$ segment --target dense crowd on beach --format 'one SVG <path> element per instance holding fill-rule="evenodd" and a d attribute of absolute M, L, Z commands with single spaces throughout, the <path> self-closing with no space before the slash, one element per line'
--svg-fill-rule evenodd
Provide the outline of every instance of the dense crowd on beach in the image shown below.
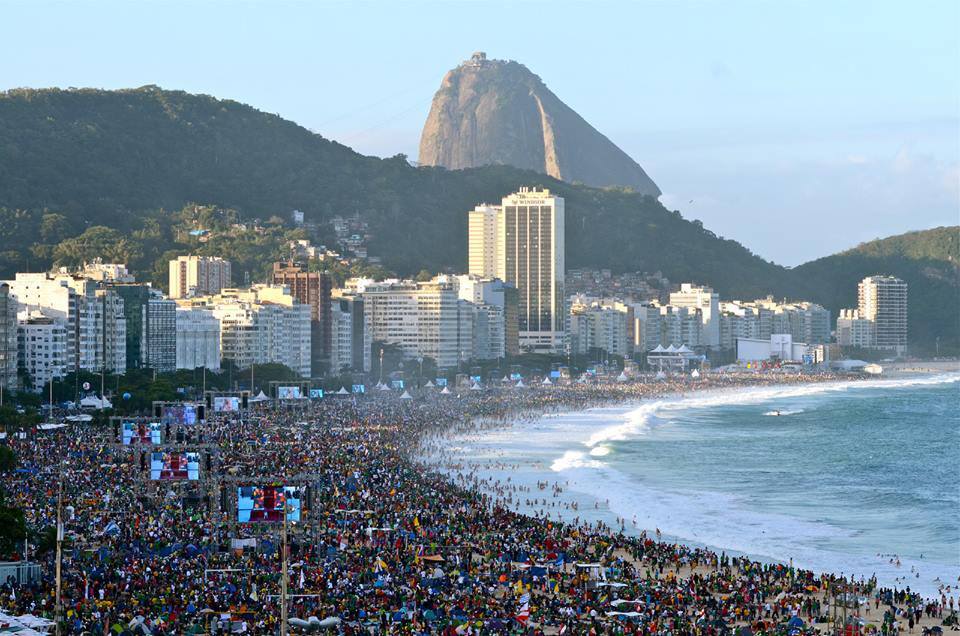
<path fill-rule="evenodd" d="M 454 391 L 448 395 L 425 389 L 404 401 L 394 391 L 259 405 L 246 414 L 210 415 L 207 421 L 166 431 L 168 442 L 184 427 L 184 449 L 195 445 L 211 462 L 202 461 L 199 481 L 151 481 L 139 458 L 150 444 L 119 445 L 116 426 L 81 424 L 5 437 L 20 462 L 17 471 L 1 476 L 7 504 L 24 509 L 29 529 L 39 532 L 55 526 L 59 499 L 64 522 L 60 616 L 64 634 L 280 633 L 282 571 L 286 560 L 291 634 L 312 628 L 347 634 L 699 634 L 826 632 L 827 621 L 846 619 L 847 633 L 862 633 L 868 623 L 884 634 L 928 631 L 934 625 L 956 625 L 957 582 L 945 582 L 940 597 L 924 599 L 907 589 L 880 589 L 874 580 L 853 580 L 666 542 L 656 529 L 632 529 L 516 512 L 512 490 L 494 494 L 420 463 L 420 453 L 455 427 L 500 425 L 546 413 L 707 389 L 766 383 L 831 381 L 833 376 L 706 375 L 698 380 L 640 381 Z M 0 582 L 0 612 L 56 618 L 55 550 L 35 539 L 27 557 L 41 564 L 39 583 Z M 302 484 L 301 521 L 288 523 L 238 523 L 233 495 L 238 485 Z M 533 497 L 556 497 L 562 487 L 545 483 Z M 290 550 L 283 559 L 284 534 Z"/>

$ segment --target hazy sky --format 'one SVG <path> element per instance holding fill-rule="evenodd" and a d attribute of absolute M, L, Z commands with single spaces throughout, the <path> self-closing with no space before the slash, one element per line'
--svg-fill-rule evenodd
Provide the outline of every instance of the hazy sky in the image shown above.
<path fill-rule="evenodd" d="M 118 2 L 0 1 L 0 88 L 61 86 L 119 88 L 151 84 L 234 99 L 290 119 L 367 154 L 386 156 L 402 152 L 416 159 L 420 130 L 443 74 L 476 50 L 526 64 L 565 102 L 638 161 L 662 189 L 665 205 L 776 262 L 791 266 L 877 237 L 958 222 L 960 205 L 960 1 L 690 2 L 371 2 Z"/>

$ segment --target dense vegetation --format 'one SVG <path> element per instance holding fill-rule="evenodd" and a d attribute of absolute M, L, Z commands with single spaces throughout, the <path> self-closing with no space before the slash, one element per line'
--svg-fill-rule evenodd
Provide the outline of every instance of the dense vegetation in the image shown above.
<path fill-rule="evenodd" d="M 479 202 L 494 201 L 523 185 L 547 187 L 566 198 L 567 267 L 605 267 L 617 271 L 661 271 L 673 281 L 692 280 L 713 285 L 724 297 L 752 297 L 769 293 L 811 298 L 833 309 L 854 304 L 859 266 L 908 278 L 915 307 L 936 307 L 943 285 L 956 285 L 956 260 L 944 264 L 942 244 L 914 248 L 914 238 L 882 248 L 889 252 L 853 257 L 835 256 L 792 271 L 759 258 L 734 241 L 726 240 L 664 208 L 656 199 L 620 190 L 602 190 L 560 182 L 543 175 L 501 165 L 460 171 L 412 167 L 402 155 L 386 159 L 366 157 L 281 118 L 229 100 L 145 87 L 125 91 L 19 89 L 0 94 L 0 278 L 19 270 L 37 270 L 57 263 L 70 265 L 95 255 L 127 260 L 139 274 L 155 272 L 154 281 L 164 283 L 164 261 L 169 252 L 220 253 L 235 261 L 236 283 L 260 279 L 268 262 L 283 253 L 285 240 L 296 234 L 269 220 L 299 209 L 322 228 L 333 216 L 360 213 L 371 229 L 370 254 L 381 257 L 386 268 L 403 275 L 466 268 L 466 212 Z M 931 323 L 924 312 L 913 321 L 915 340 L 937 332 L 956 343 L 960 328 L 947 320 Z M 224 229 L 204 244 L 181 230 L 216 222 Z M 255 218 L 266 220 L 256 232 L 228 232 L 234 220 L 245 222 Z M 947 280 L 928 277 L 932 267 Z M 198 223 L 196 214 L 215 215 Z"/>
<path fill-rule="evenodd" d="M 895 275 L 908 283 L 909 314 L 908 319 L 910 341 L 915 353 L 935 353 L 939 336 L 940 353 L 957 353 L 960 349 L 960 228 L 952 226 L 905 234 L 869 242 L 847 251 L 807 263 L 791 270 L 796 279 L 791 291 L 815 299 L 835 312 L 842 307 L 856 307 L 856 283 L 864 277 L 875 274 Z"/>

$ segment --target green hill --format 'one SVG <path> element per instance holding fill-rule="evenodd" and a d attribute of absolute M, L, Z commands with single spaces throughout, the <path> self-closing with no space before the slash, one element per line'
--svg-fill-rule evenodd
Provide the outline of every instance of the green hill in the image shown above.
<path fill-rule="evenodd" d="M 177 231 L 191 213 L 181 209 L 192 203 L 232 209 L 241 220 L 287 215 L 296 208 L 321 227 L 334 216 L 360 213 L 371 229 L 370 254 L 381 257 L 385 267 L 405 276 L 421 271 L 463 270 L 466 266 L 466 212 L 479 202 L 492 202 L 524 185 L 547 187 L 566 199 L 567 267 L 607 268 L 617 271 L 661 271 L 673 281 L 692 280 L 714 286 L 725 297 L 753 297 L 768 293 L 815 299 L 834 309 L 854 303 L 859 272 L 886 272 L 931 282 L 929 289 L 939 294 L 956 280 L 936 282 L 928 275 L 943 263 L 914 248 L 891 248 L 856 261 L 841 254 L 789 271 L 663 207 L 656 199 L 631 192 L 567 184 L 538 173 L 500 166 L 455 171 L 410 165 L 403 156 L 384 159 L 367 157 L 281 118 L 233 101 L 147 86 L 129 91 L 20 89 L 0 93 L 0 277 L 50 266 L 54 262 L 71 263 L 96 253 L 129 260 L 140 275 L 156 271 L 161 279 L 166 251 L 192 244 Z M 245 272 L 255 280 L 268 259 L 275 258 L 289 233 L 276 227 L 258 236 L 224 236 L 211 243 L 195 245 L 198 251 L 228 250 L 239 262 L 238 283 Z M 919 339 L 949 327 L 948 321 L 921 313 L 912 324 Z M 941 301 L 923 286 L 911 290 L 912 306 L 933 308 Z"/>
<path fill-rule="evenodd" d="M 0 204 L 11 210 L 26 210 L 35 215 L 44 208 L 65 215 L 69 225 L 62 231 L 74 234 L 89 226 L 104 225 L 127 231 L 137 228 L 146 211 L 162 208 L 178 210 L 191 201 L 237 209 L 244 218 L 284 215 L 298 208 L 313 222 L 358 212 L 369 222 L 373 237 L 369 252 L 382 257 L 386 266 L 402 274 L 466 266 L 466 212 L 479 202 L 494 201 L 523 185 L 543 185 L 567 198 L 567 266 L 659 270 L 677 280 L 709 272 L 709 281 L 725 292 L 759 293 L 786 276 L 786 270 L 761 259 L 733 241 L 724 241 L 659 204 L 655 199 L 621 191 L 607 191 L 566 184 L 537 173 L 502 166 L 458 171 L 413 167 L 402 157 L 383 159 L 366 157 L 290 122 L 232 101 L 146 87 L 133 90 L 15 90 L 0 94 Z M 23 266 L 29 245 L 18 240 L 19 255 L 5 254 L 2 271 Z"/>
<path fill-rule="evenodd" d="M 835 313 L 841 308 L 856 307 L 857 282 L 872 274 L 893 274 L 908 283 L 909 305 L 908 321 L 910 341 L 917 353 L 933 351 L 936 337 L 940 337 L 941 352 L 957 352 L 960 348 L 960 227 L 952 226 L 908 233 L 868 242 L 849 250 L 804 264 L 791 271 L 795 277 L 791 292 L 819 302 Z"/>

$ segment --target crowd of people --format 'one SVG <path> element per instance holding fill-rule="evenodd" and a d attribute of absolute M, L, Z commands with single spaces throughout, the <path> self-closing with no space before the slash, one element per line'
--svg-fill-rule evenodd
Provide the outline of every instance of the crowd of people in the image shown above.
<path fill-rule="evenodd" d="M 950 620 L 956 610 L 948 590 L 938 599 L 922 599 L 908 590 L 879 589 L 873 580 L 850 580 L 663 541 L 658 532 L 520 514 L 509 501 L 421 464 L 420 453 L 453 427 L 500 425 L 554 411 L 703 389 L 788 381 L 789 377 L 707 375 L 699 380 L 646 381 L 439 393 L 424 391 L 405 401 L 392 391 L 257 405 L 247 413 L 211 414 L 202 423 L 165 425 L 163 449 L 192 449 L 201 456 L 199 480 L 151 481 L 144 457 L 151 452 L 149 442 L 120 445 L 118 425 L 78 425 L 6 436 L 20 466 L 2 479 L 7 505 L 22 508 L 34 537 L 20 553 L 5 556 L 40 562 L 42 575 L 35 583 L 8 579 L 0 588 L 0 610 L 10 615 L 29 614 L 60 620 L 64 634 L 279 633 L 284 598 L 292 633 L 325 630 L 347 634 L 667 634 L 800 633 L 846 615 L 848 634 L 873 621 L 887 634 Z M 267 523 L 239 523 L 237 489 L 242 486 L 295 486 L 299 519 Z M 37 538 L 56 525 L 59 510 L 64 522 L 60 606 L 55 589 L 56 549 Z M 546 484 L 533 496 L 557 495 L 558 486 Z M 792 381 L 824 381 L 830 376 L 802 376 Z"/>

